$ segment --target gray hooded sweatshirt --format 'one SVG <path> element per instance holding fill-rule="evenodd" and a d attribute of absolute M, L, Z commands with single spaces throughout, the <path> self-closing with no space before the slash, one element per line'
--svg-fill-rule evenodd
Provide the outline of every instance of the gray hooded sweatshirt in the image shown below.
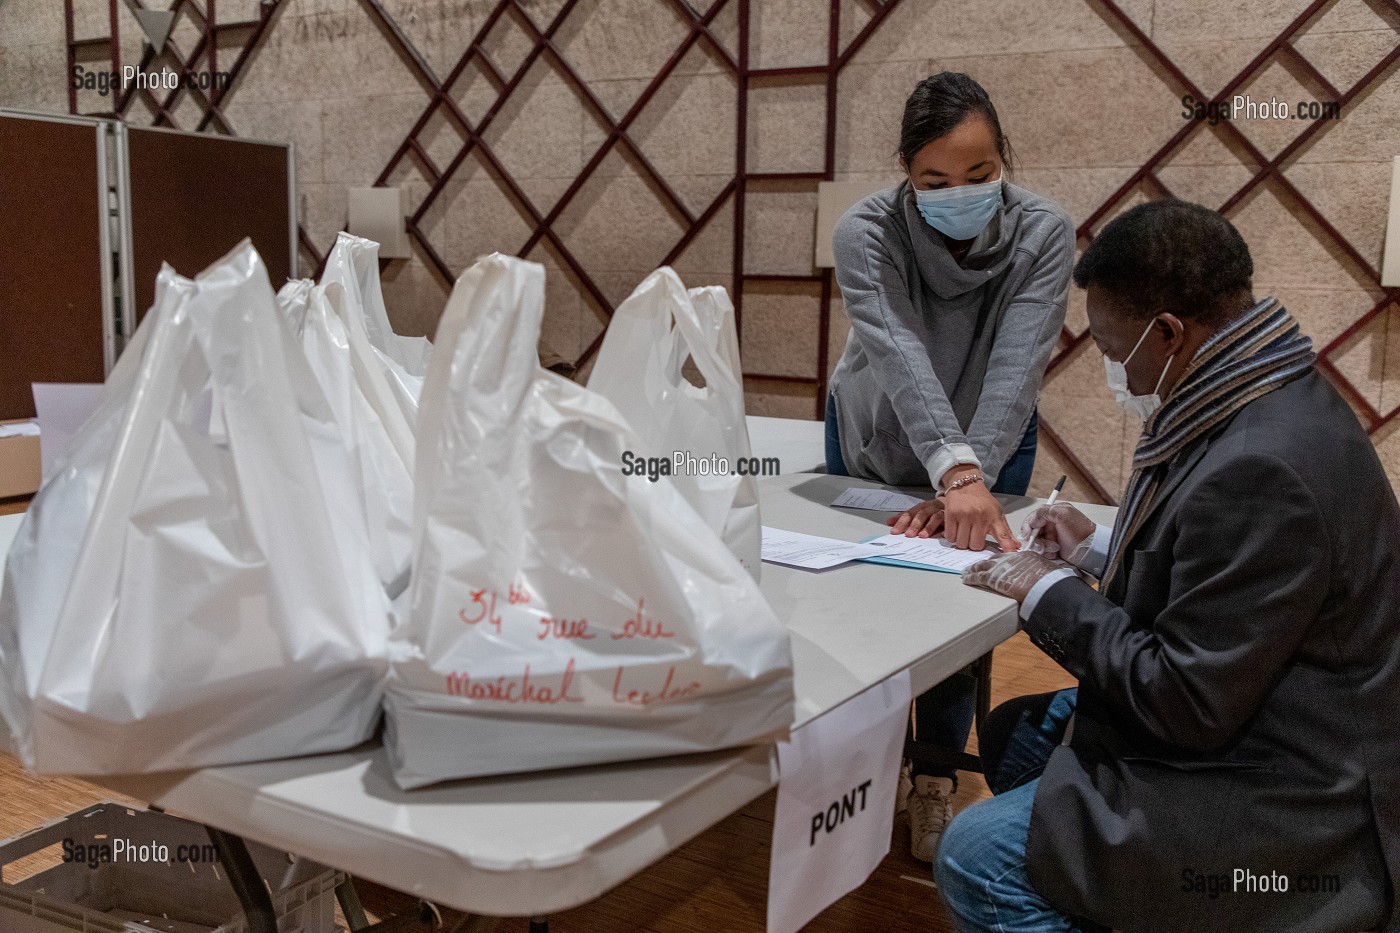
<path fill-rule="evenodd" d="M 1021 441 L 1035 405 L 1047 362 L 1063 327 L 1075 248 L 1075 229 L 1066 212 L 1052 201 L 1005 182 L 1001 209 L 958 265 L 939 234 L 921 218 L 908 181 L 859 201 L 839 220 L 834 235 L 835 272 L 852 324 L 845 350 L 830 380 L 845 464 L 851 475 L 895 485 L 932 485 L 956 464 L 977 464 L 990 486 Z"/>

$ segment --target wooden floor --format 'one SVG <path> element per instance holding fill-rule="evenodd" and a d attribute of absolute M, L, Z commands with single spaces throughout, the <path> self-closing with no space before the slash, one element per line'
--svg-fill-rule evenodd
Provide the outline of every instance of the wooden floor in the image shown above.
<path fill-rule="evenodd" d="M 589 905 L 550 918 L 551 933 L 762 933 L 765 925 L 766 891 L 774 797 L 771 791 L 703 834 L 645 872 Z M 852 933 L 949 931 L 953 929 L 930 881 L 929 867 L 909 857 L 907 827 L 902 817 L 896 820 L 890 853 L 865 886 L 830 907 L 805 929 L 810 933 Z M 36 780 L 28 776 L 11 757 L 0 755 L 0 840 L 114 795 L 81 781 L 69 779 Z M 1069 686 L 1074 682 L 1029 642 L 1022 633 L 996 650 L 992 701 Z M 360 895 L 370 915 L 381 916 L 415 907 L 417 900 L 361 882 Z M 955 811 L 989 795 L 979 775 L 962 775 Z M 525 921 L 503 920 L 492 926 L 496 931 L 526 931 Z M 449 929 L 458 915 L 443 911 Z M 0 514 L 24 508 L 9 508 L 0 501 Z M 25 866 L 25 874 L 42 866 Z"/>

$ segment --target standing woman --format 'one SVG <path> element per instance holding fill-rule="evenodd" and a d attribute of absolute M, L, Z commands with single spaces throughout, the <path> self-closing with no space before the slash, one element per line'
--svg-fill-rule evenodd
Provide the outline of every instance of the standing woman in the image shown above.
<path fill-rule="evenodd" d="M 1036 450 L 1036 401 L 1046 365 L 1063 325 L 1075 246 L 1074 225 L 1061 207 L 1003 179 L 1012 154 L 986 90 L 965 74 L 944 71 L 921 81 L 904 105 L 898 163 L 908 177 L 896 187 L 866 197 L 843 216 L 834 233 L 835 272 L 852 324 L 847 344 L 833 375 L 826 413 L 827 471 L 895 485 L 933 486 L 940 496 L 891 520 L 894 532 L 925 536 L 938 532 L 960 548 L 980 548 L 989 534 L 1008 551 L 1019 546 L 993 493 L 1024 494 L 1029 484 Z M 917 738 L 961 750 L 972 726 L 975 681 L 960 673 L 915 700 Z M 908 801 L 913 855 L 930 861 L 948 817 L 955 774 L 916 774 Z"/>

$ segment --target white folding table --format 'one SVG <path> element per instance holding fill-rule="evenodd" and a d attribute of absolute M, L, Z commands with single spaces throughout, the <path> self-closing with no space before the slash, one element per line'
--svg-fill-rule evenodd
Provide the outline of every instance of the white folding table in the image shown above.
<path fill-rule="evenodd" d="M 382 747 L 368 746 L 342 753 L 179 773 L 101 778 L 99 784 L 229 832 L 284 849 L 439 904 L 485 915 L 538 917 L 584 904 L 636 874 L 775 785 L 776 752 L 770 744 L 690 756 L 455 782 L 407 792 L 394 785 Z M 957 575 L 862 563 L 814 573 L 765 563 L 761 588 L 792 635 L 798 728 L 867 688 L 907 668 L 915 694 L 943 680 L 1012 635 L 1018 629 L 1013 601 L 964 586 Z M 881 531 L 888 513 L 834 509 L 828 504 L 849 485 L 874 486 L 848 477 L 798 473 L 760 480 L 760 500 L 764 524 L 853 541 Z M 1013 528 L 1035 500 L 1006 499 Z M 1090 506 L 1084 509 L 1098 521 L 1112 521 L 1113 509 Z M 5 524 L 0 526 L 0 544 L 9 544 Z"/>
<path fill-rule="evenodd" d="M 825 472 L 825 425 L 820 421 L 748 415 L 747 422 L 753 456 L 763 459 L 773 457 L 779 459 L 780 473 L 813 472 Z"/>
<path fill-rule="evenodd" d="M 8 555 L 9 549 L 23 519 L 23 513 L 16 514 L 0 515 L 0 555 Z"/>

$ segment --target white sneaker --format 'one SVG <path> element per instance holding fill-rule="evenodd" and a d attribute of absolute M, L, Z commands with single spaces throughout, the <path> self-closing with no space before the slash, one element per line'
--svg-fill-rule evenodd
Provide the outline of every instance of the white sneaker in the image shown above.
<path fill-rule="evenodd" d="M 911 764 L 908 760 L 904 760 L 901 765 L 899 774 L 896 798 L 896 807 L 895 812 L 896 816 L 906 811 L 907 799 L 913 788 L 911 773 Z"/>
<path fill-rule="evenodd" d="M 910 827 L 911 853 L 914 858 L 924 862 L 932 862 L 942 833 L 951 818 L 953 783 L 950 778 L 921 775 L 914 779 L 914 786 L 907 798 L 907 808 Z"/>

